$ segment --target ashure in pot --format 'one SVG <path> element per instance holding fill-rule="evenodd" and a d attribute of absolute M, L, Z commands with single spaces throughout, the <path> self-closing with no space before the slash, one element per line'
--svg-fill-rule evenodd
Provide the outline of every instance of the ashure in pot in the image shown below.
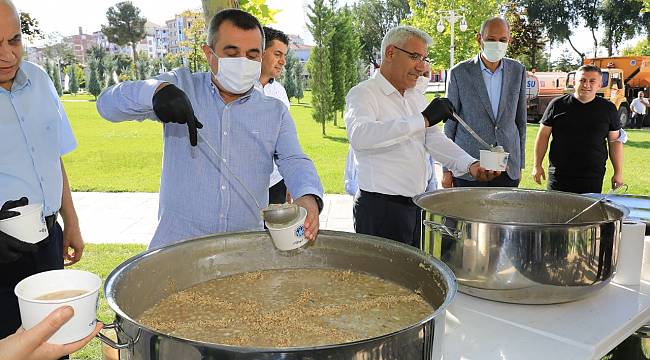
<path fill-rule="evenodd" d="M 424 193 L 414 197 L 414 202 L 424 211 L 422 249 L 444 261 L 455 274 L 461 292 L 492 300 L 515 303 L 532 304 L 562 303 L 587 297 L 608 283 L 615 272 L 622 220 L 629 213 L 625 207 L 606 202 L 594 207 L 580 217 L 577 222 L 569 224 L 563 223 L 593 202 L 592 198 L 582 195 L 560 192 L 502 188 L 455 188 Z"/>
<path fill-rule="evenodd" d="M 315 243 L 289 256 L 278 251 L 274 248 L 267 232 L 255 232 L 224 234 L 196 239 L 146 252 L 128 260 L 116 268 L 108 277 L 105 284 L 105 292 L 109 305 L 116 312 L 116 321 L 108 326 L 116 329 L 118 339 L 117 343 L 105 338 L 101 339 L 120 350 L 120 359 L 225 359 L 431 359 L 433 354 L 440 351 L 439 343 L 442 339 L 445 309 L 451 302 L 457 289 L 453 273 L 442 262 L 413 248 L 396 242 L 375 237 L 341 232 L 321 231 Z M 302 268 L 352 270 L 377 276 L 396 283 L 413 291 L 417 290 L 435 310 L 415 324 L 389 334 L 354 342 L 311 347 L 275 348 L 257 348 L 230 346 L 191 340 L 160 333 L 141 324 L 136 320 L 143 312 L 164 297 L 197 284 L 220 277 L 260 270 Z"/>

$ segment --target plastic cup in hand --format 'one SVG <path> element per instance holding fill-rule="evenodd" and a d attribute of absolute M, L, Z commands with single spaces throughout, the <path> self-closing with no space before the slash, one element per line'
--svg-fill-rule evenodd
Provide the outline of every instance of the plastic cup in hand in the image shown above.
<path fill-rule="evenodd" d="M 95 330 L 98 295 L 102 280 L 96 275 L 89 272 L 78 270 L 54 270 L 36 274 L 24 279 L 16 285 L 14 291 L 17 296 L 23 328 L 27 330 L 36 325 L 57 308 L 68 305 L 74 309 L 74 316 L 57 331 L 47 342 L 53 344 L 66 344 L 80 340 L 91 334 Z"/>
<path fill-rule="evenodd" d="M 21 241 L 33 244 L 39 242 L 48 237 L 48 232 L 42 210 L 43 210 L 43 205 L 39 203 L 37 204 L 30 204 L 23 206 L 10 209 L 8 210 L 19 212 L 20 215 L 1 220 L 0 221 L 0 231 L 1 231 Z"/>
<path fill-rule="evenodd" d="M 509 153 L 505 152 L 500 152 L 485 150 L 480 150 L 480 166 L 488 170 L 499 171 L 506 171 Z"/>
<path fill-rule="evenodd" d="M 304 225 L 307 213 L 306 209 L 299 207 L 300 213 L 298 217 L 289 223 L 280 224 L 265 222 L 265 224 L 268 229 L 275 247 L 280 250 L 287 251 L 296 249 L 304 245 L 308 242 L 304 235 L 305 230 Z"/>

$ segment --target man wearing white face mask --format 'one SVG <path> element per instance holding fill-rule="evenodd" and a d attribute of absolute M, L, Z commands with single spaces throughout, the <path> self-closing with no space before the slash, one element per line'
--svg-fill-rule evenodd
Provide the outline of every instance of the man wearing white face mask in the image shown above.
<path fill-rule="evenodd" d="M 525 162 L 526 112 L 526 74 L 525 67 L 517 61 L 504 57 L 510 40 L 509 24 L 502 18 L 494 17 L 485 21 L 476 37 L 482 52 L 475 57 L 460 63 L 450 70 L 446 95 L 460 115 L 480 137 L 490 144 L 502 146 L 509 154 L 507 170 L 498 177 L 489 182 L 477 182 L 467 176 L 453 177 L 451 171 L 444 171 L 442 185 L 447 188 L 454 186 L 495 186 L 514 187 L 518 186 Z M 481 146 L 466 130 L 453 121 L 445 123 L 445 134 L 472 156 L 479 158 Z"/>
<path fill-rule="evenodd" d="M 245 189 L 225 167 L 227 165 L 241 180 L 260 204 L 267 204 L 269 179 L 275 161 L 290 191 L 296 198 L 295 203 L 306 209 L 305 236 L 311 240 L 315 239 L 319 227 L 318 214 L 322 207 L 323 189 L 313 164 L 301 150 L 293 122 L 285 105 L 252 89 L 259 77 L 264 44 L 262 27 L 254 16 L 237 9 L 227 9 L 216 14 L 208 26 L 208 45 L 202 46 L 210 67 L 210 72 L 192 73 L 186 68 L 179 68 L 150 80 L 121 83 L 105 90 L 98 99 L 97 108 L 101 116 L 113 122 L 150 119 L 158 120 L 164 123 L 164 145 L 159 208 L 159 223 L 149 249 L 208 234 L 264 228 L 257 205 Z M 209 144 L 220 154 L 215 155 Z"/>

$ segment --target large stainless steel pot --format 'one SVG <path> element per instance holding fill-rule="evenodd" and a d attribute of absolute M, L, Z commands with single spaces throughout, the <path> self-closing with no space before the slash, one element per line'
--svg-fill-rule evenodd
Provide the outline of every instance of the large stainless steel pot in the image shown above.
<path fill-rule="evenodd" d="M 341 232 L 321 231 L 315 244 L 292 256 L 282 254 L 275 250 L 267 232 L 253 232 L 225 234 L 196 239 L 144 253 L 128 260 L 116 268 L 108 277 L 105 284 L 105 293 L 109 304 L 116 314 L 115 324 L 110 325 L 117 330 L 118 344 L 111 345 L 120 349 L 120 359 L 225 359 L 431 359 L 434 350 L 434 329 L 438 328 L 436 344 L 444 331 L 444 313 L 454 296 L 457 288 L 453 273 L 440 261 L 411 247 L 380 238 Z M 329 268 L 348 269 L 372 274 L 395 282 L 410 289 L 419 289 L 424 297 L 436 310 L 418 323 L 394 333 L 379 337 L 351 343 L 305 348 L 274 349 L 270 348 L 245 348 L 193 341 L 163 334 L 139 324 L 135 319 L 146 309 L 171 293 L 212 279 L 238 273 L 267 269 L 283 269 L 288 268 Z"/>
<path fill-rule="evenodd" d="M 563 223 L 592 203 L 594 199 L 581 195 L 559 192 L 496 188 L 455 188 L 424 193 L 414 197 L 414 202 L 424 211 L 422 249 L 444 261 L 455 273 L 461 292 L 496 301 L 530 304 L 544 304 L 568 302 L 586 297 L 607 284 L 615 272 L 622 220 L 628 213 L 627 208 L 610 203 L 604 203 L 586 212 L 575 223 L 567 224 Z"/>

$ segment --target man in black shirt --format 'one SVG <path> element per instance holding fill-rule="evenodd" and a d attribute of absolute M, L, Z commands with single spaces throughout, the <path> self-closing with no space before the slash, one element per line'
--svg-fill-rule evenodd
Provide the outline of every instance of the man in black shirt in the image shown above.
<path fill-rule="evenodd" d="M 559 97 L 550 102 L 540 123 L 540 128 L 535 142 L 533 176 L 535 181 L 541 185 L 541 178 L 546 179 L 542 164 L 551 134 L 553 138 L 550 147 L 548 189 L 578 193 L 601 193 L 608 154 L 614 169 L 611 183 L 612 189 L 623 184 L 623 144 L 618 141 L 621 127 L 615 105 L 601 97 L 597 97 L 596 93 L 601 86 L 602 74 L 599 68 L 592 65 L 583 65 L 576 71 L 575 93 Z"/>

